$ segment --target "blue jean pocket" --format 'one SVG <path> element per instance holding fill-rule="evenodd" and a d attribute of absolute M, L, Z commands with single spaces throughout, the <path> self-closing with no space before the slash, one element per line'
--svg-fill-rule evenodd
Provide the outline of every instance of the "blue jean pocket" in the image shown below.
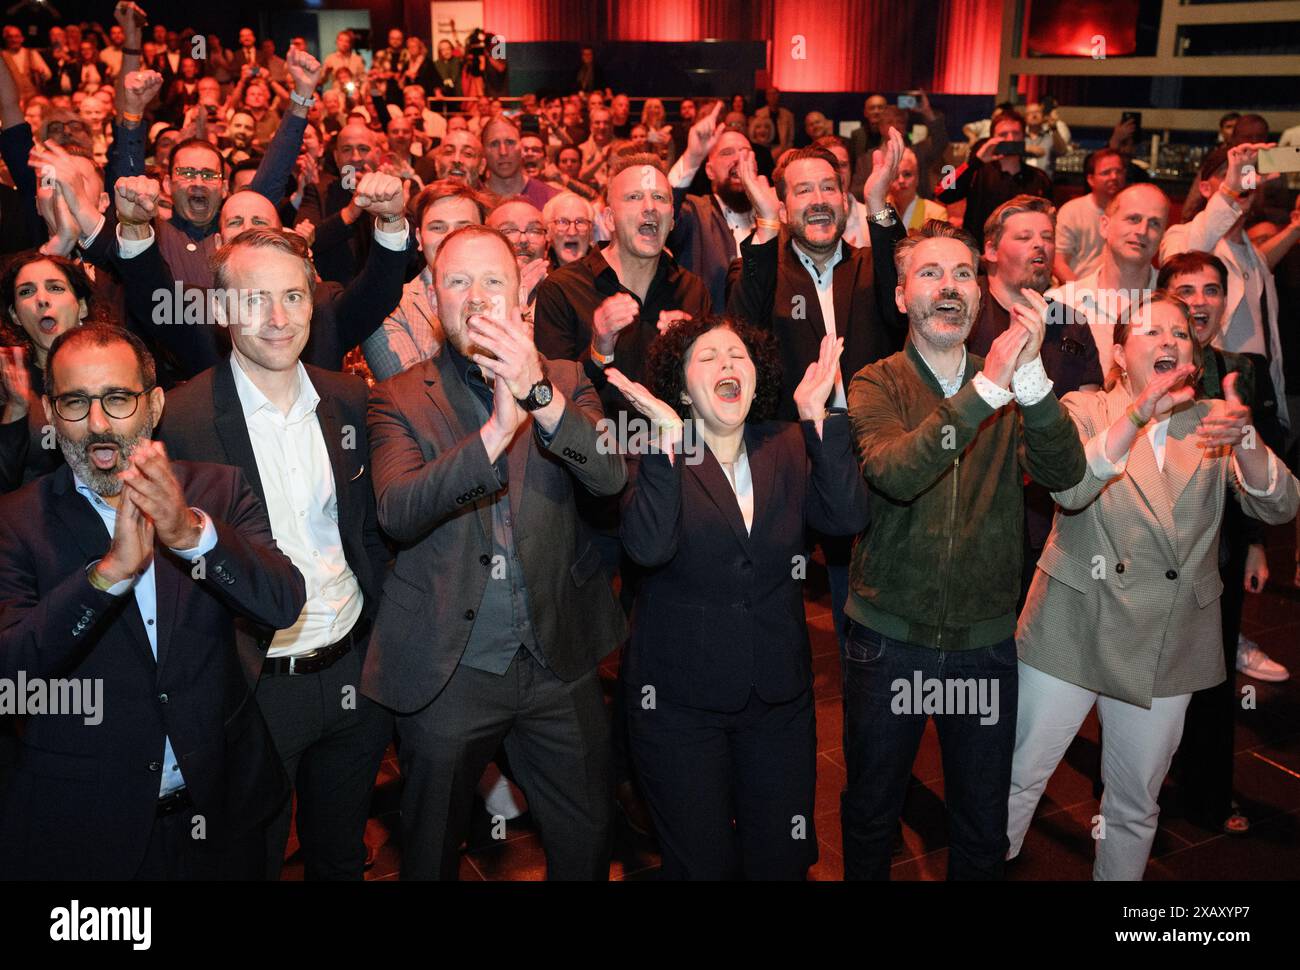
<path fill-rule="evenodd" d="M 851 622 L 843 642 L 842 653 L 843 658 L 856 664 L 870 664 L 880 660 L 885 651 L 884 637 L 856 622 Z"/>

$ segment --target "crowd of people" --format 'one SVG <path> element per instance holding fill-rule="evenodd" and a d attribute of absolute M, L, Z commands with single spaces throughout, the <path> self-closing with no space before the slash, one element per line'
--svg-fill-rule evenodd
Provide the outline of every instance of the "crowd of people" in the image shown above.
<path fill-rule="evenodd" d="M 394 28 L 367 62 L 346 30 L 323 60 L 240 29 L 237 45 L 155 23 L 125 0 L 112 24 L 54 27 L 44 53 L 8 26 L 0 80 L 0 150 L 12 185 L 0 190 L 4 344 L 0 354 L 0 679 L 102 688 L 102 720 L 69 709 L 0 715 L 0 875 L 42 879 L 279 879 L 294 822 L 308 879 L 362 879 L 366 823 L 380 760 L 395 741 L 401 776 L 402 878 L 455 880 L 474 814 L 533 814 L 552 879 L 607 879 L 615 819 L 658 841 L 665 879 L 804 879 L 815 860 L 816 729 L 804 585 L 811 555 L 826 567 L 842 668 L 846 785 L 839 808 L 847 879 L 887 879 L 912 765 L 931 717 L 942 749 L 951 879 L 1000 879 L 1019 852 L 1047 782 L 1093 707 L 1103 722 L 1098 880 L 1143 877 L 1172 764 L 1190 816 L 1218 832 L 1250 828 L 1232 796 L 1233 667 L 1269 681 L 1289 673 L 1239 634 L 1243 599 L 1269 581 L 1263 530 L 1296 517 L 1296 293 L 1274 279 L 1300 239 L 1300 205 L 1256 169 L 1269 129 L 1257 114 L 1234 117 L 1180 209 L 1134 164 L 1131 126 L 1086 159 L 1087 192 L 1056 209 L 1051 171 L 1071 136 L 1054 107 L 1000 105 L 956 166 L 944 116 L 918 91 L 909 110 L 868 96 L 860 129 L 844 139 L 814 110 L 799 131 L 781 96 L 681 99 L 676 112 L 608 90 L 587 47 L 570 92 L 524 96 L 507 112 L 505 59 L 485 30 L 428 47 Z M 607 705 L 597 665 L 621 647 L 618 682 Z"/>

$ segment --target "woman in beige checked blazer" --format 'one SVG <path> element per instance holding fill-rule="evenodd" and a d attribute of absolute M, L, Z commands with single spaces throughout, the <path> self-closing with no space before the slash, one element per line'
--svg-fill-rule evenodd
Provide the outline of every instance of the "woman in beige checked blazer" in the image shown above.
<path fill-rule="evenodd" d="M 1063 399 L 1084 441 L 1089 468 L 1078 486 L 1053 495 L 1059 507 L 1018 624 L 1019 690 L 1017 733 L 1009 805 L 1009 858 L 1016 856 L 1046 783 L 1095 702 L 1103 725 L 1101 818 L 1095 828 L 1094 879 L 1141 879 L 1146 865 L 1158 818 L 1157 795 L 1181 736 L 1184 714 L 1192 693 L 1225 679 L 1220 620 L 1219 531 L 1229 491 L 1248 515 L 1275 524 L 1294 517 L 1300 497 L 1296 480 L 1249 428 L 1250 413 L 1229 385 L 1225 401 L 1193 401 L 1199 352 L 1184 302 L 1162 290 L 1116 325 L 1112 368 L 1104 392 L 1067 394 Z"/>

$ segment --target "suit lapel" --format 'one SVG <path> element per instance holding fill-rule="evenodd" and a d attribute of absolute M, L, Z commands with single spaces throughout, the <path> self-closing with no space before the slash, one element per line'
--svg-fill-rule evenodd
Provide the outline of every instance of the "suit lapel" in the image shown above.
<path fill-rule="evenodd" d="M 757 533 L 765 513 L 772 505 L 772 498 L 776 468 L 775 461 L 766 445 L 768 439 L 760 433 L 754 425 L 746 425 L 745 432 L 746 451 L 754 493 L 753 498 L 754 509 L 750 536 Z M 743 518 L 741 524 L 743 529 Z"/>
<path fill-rule="evenodd" d="M 787 237 L 782 250 L 782 271 L 785 275 L 792 295 L 802 297 L 804 301 L 804 314 L 809 337 L 813 342 L 812 346 L 814 359 L 821 340 L 825 335 L 825 325 L 815 284 L 810 274 L 801 263 L 792 243 Z"/>
<path fill-rule="evenodd" d="M 231 368 L 236 365 L 228 357 L 213 369 L 213 387 L 214 425 L 228 464 L 238 467 L 243 471 L 251 487 L 261 502 L 265 505 L 265 495 L 241 402 L 238 396 Z"/>
<path fill-rule="evenodd" d="M 52 508 L 66 527 L 64 531 L 75 542 L 86 558 L 87 562 L 101 559 L 108 551 L 111 544 L 111 537 L 103 521 L 84 496 L 77 492 L 71 469 L 62 464 L 54 474 L 53 490 L 56 498 Z M 130 601 L 123 603 L 122 617 L 141 651 L 151 664 L 155 660 L 134 595 L 128 593 Z"/>
<path fill-rule="evenodd" d="M 1177 532 L 1172 511 L 1173 506 L 1167 484 L 1157 464 L 1147 431 L 1138 432 L 1130 449 L 1126 472 L 1138 490 L 1152 515 L 1160 525 L 1171 553 L 1177 558 Z M 1125 390 L 1120 386 L 1108 394 L 1107 426 L 1123 415 L 1131 399 Z M 1168 467 L 1169 445 L 1167 440 L 1166 447 L 1166 468 Z"/>
<path fill-rule="evenodd" d="M 1201 405 L 1183 408 L 1171 416 L 1167 436 L 1164 469 L 1165 481 L 1172 509 L 1176 505 L 1200 465 L 1205 453 L 1192 436 L 1206 408 Z"/>
<path fill-rule="evenodd" d="M 434 367 L 428 370 L 426 380 L 426 392 L 447 430 L 449 442 L 453 445 L 476 431 L 480 426 L 470 392 L 457 372 L 454 363 L 445 346 L 433 359 Z M 493 533 L 490 511 L 483 502 L 476 502 L 475 506 L 480 524 L 486 537 L 490 539 Z"/>
<path fill-rule="evenodd" d="M 728 523 L 739 542 L 748 551 L 750 547 L 750 536 L 745 527 L 736 496 L 721 466 L 710 448 L 700 439 L 703 446 L 703 460 L 694 465 L 688 464 L 687 468 L 694 475 Z M 753 468 L 753 457 L 750 455 L 751 475 L 755 480 L 755 523 L 758 516 L 758 503 L 757 478 Z"/>
<path fill-rule="evenodd" d="M 350 485 L 349 468 L 342 446 L 342 431 L 343 423 L 340 402 L 330 393 L 328 382 L 311 373 L 311 367 L 308 374 L 319 397 L 317 416 L 328 454 L 333 479 L 336 498 L 337 521 L 340 537 L 347 537 Z"/>

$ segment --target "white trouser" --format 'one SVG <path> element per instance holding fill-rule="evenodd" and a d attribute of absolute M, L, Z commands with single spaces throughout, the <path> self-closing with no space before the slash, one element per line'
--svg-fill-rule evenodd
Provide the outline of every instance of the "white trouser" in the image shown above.
<path fill-rule="evenodd" d="M 1102 776 L 1104 791 L 1100 807 L 1101 821 L 1093 830 L 1097 845 L 1093 875 L 1096 880 L 1141 880 L 1157 829 L 1159 791 L 1178 746 L 1191 694 L 1154 699 L 1149 710 L 1075 686 L 1020 662 L 1017 731 L 1009 800 L 1009 859 L 1017 856 L 1038 803 L 1049 780 L 1095 702 L 1102 725 Z"/>

